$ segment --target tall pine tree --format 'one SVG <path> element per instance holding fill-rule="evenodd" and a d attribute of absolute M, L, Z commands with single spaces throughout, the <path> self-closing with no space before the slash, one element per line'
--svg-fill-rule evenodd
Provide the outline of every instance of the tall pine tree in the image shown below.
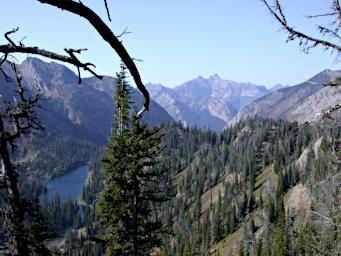
<path fill-rule="evenodd" d="M 158 215 L 155 211 L 157 204 L 166 200 L 164 189 L 164 185 L 162 181 L 163 171 L 160 167 L 159 156 L 161 148 L 161 139 L 158 128 L 150 128 L 141 122 L 140 117 L 136 114 L 131 114 L 130 107 L 128 86 L 126 80 L 125 66 L 122 66 L 121 72 L 117 75 L 118 79 L 115 100 L 116 107 L 115 112 L 115 121 L 113 127 L 113 133 L 108 142 L 108 146 L 107 153 L 103 161 L 104 188 L 101 194 L 101 198 L 99 206 L 99 215 L 103 233 L 102 238 L 106 243 L 107 247 L 106 252 L 107 255 L 148 255 L 152 249 L 160 245 L 161 241 L 160 235 L 163 230 L 163 226 L 158 219 Z"/>

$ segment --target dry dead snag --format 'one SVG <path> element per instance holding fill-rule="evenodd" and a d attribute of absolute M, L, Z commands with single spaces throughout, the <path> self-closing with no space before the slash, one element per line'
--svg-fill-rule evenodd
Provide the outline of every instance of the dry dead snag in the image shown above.
<path fill-rule="evenodd" d="M 16 142 L 19 138 L 33 130 L 43 130 L 36 112 L 38 107 L 38 102 L 41 97 L 40 92 L 31 96 L 27 95 L 26 91 L 22 84 L 22 78 L 15 65 L 12 63 L 13 76 L 15 81 L 16 89 L 15 100 L 9 101 L 3 97 L 0 98 L 0 165 L 2 184 L 2 191 L 5 195 L 6 204 L 3 210 L 5 219 L 9 223 L 7 231 L 11 241 L 7 249 L 10 255 L 29 255 L 28 247 L 27 232 L 24 226 L 24 218 L 28 209 L 29 203 L 21 197 L 19 190 L 19 176 L 16 170 L 16 166 L 12 162 L 11 157 L 17 147 Z"/>

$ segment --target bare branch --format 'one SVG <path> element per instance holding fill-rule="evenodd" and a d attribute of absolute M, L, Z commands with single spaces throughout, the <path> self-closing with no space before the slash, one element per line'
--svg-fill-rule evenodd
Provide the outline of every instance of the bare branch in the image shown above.
<path fill-rule="evenodd" d="M 286 25 L 287 23 L 287 22 L 281 6 L 279 2 L 279 0 L 276 0 L 276 9 L 277 9 L 279 13 L 281 18 Z"/>
<path fill-rule="evenodd" d="M 85 71 L 89 72 L 99 79 L 100 79 L 104 76 L 99 75 L 89 67 L 94 67 L 94 65 L 90 63 L 84 63 L 80 62 L 78 58 L 77 58 L 73 55 L 74 57 L 63 55 L 62 55 L 46 50 L 36 47 L 29 47 L 12 45 L 8 44 L 9 45 L 0 45 L 0 52 L 4 53 L 6 57 L 9 53 L 25 53 L 37 55 L 60 61 L 71 64 L 77 67 L 77 68 L 81 68 Z"/>
<path fill-rule="evenodd" d="M 41 99 L 42 95 L 39 91 L 32 96 L 28 97 L 25 96 L 25 90 L 22 84 L 22 77 L 18 71 L 15 64 L 12 62 L 12 67 L 15 77 L 16 84 L 18 97 L 18 102 L 8 108 L 6 112 L 8 116 L 9 121 L 13 124 L 14 128 L 12 132 L 6 132 L 4 135 L 4 139 L 12 146 L 12 150 L 16 149 L 15 148 L 14 140 L 18 138 L 23 134 L 25 134 L 30 130 L 42 130 L 44 129 L 40 122 L 40 120 L 37 115 L 35 111 L 36 108 L 39 108 L 38 101 Z"/>
<path fill-rule="evenodd" d="M 320 45 L 326 48 L 326 49 L 330 49 L 334 50 L 339 54 L 341 51 L 341 46 L 329 41 L 317 38 L 306 34 L 296 30 L 288 24 L 286 18 L 279 0 L 275 0 L 275 6 L 270 6 L 267 0 L 260 0 L 266 7 L 270 13 L 280 24 L 285 32 L 289 34 L 287 41 L 295 40 L 299 40 L 299 45 L 304 47 L 304 52 L 309 52 L 310 49 Z M 334 7 L 339 13 L 340 7 L 337 0 L 334 0 Z M 326 30 L 322 30 L 322 34 L 326 32 Z"/>
<path fill-rule="evenodd" d="M 133 60 L 128 53 L 125 48 L 111 30 L 95 12 L 86 6 L 82 3 L 71 0 L 36 0 L 42 3 L 51 5 L 56 7 L 70 12 L 80 16 L 86 19 L 97 31 L 108 44 L 112 47 L 122 60 L 126 66 L 129 70 L 138 88 L 144 96 L 144 106 L 146 110 L 149 110 L 149 104 L 150 98 L 149 94 L 147 90 L 143 84 L 139 73 L 137 68 Z"/>
<path fill-rule="evenodd" d="M 330 16 L 334 16 L 336 14 L 335 12 L 331 12 L 331 13 L 320 14 L 314 15 L 305 15 L 305 17 L 310 19 L 315 18 Z"/>
<path fill-rule="evenodd" d="M 72 48 L 66 49 L 67 48 L 63 49 L 70 55 L 70 57 L 80 63 L 80 62 L 77 57 L 76 57 L 74 53 L 78 53 L 79 55 L 82 51 L 86 51 L 87 50 L 86 48 L 80 49 L 70 49 Z M 81 67 L 77 66 L 78 76 L 78 80 L 79 84 L 81 83 L 81 79 L 80 68 Z M 91 66 L 95 67 L 95 65 L 90 63 L 85 63 L 86 67 Z"/>
<path fill-rule="evenodd" d="M 132 57 L 133 61 L 143 62 L 143 59 L 133 58 Z"/>
<path fill-rule="evenodd" d="M 336 38 L 340 40 L 341 38 L 341 36 L 337 34 L 337 32 L 330 29 L 324 26 L 318 25 L 317 24 L 318 31 L 323 35 L 327 35 L 327 34 L 331 35 L 331 36 Z"/>
<path fill-rule="evenodd" d="M 9 55 L 5 54 L 0 62 L 0 71 L 3 75 L 4 76 L 6 81 L 9 82 L 10 82 L 10 80 L 8 76 L 4 70 L 2 68 L 2 64 L 7 60 L 7 56 Z"/>
<path fill-rule="evenodd" d="M 124 35 L 132 33 L 130 32 L 132 31 L 127 31 L 128 28 L 126 27 L 122 33 L 116 36 L 118 38 L 122 37 Z"/>
<path fill-rule="evenodd" d="M 13 29 L 12 30 L 5 33 L 5 38 L 8 40 L 10 44 L 15 46 L 15 44 L 9 37 L 9 35 L 14 33 L 18 31 L 19 29 L 19 27 Z"/>
<path fill-rule="evenodd" d="M 28 37 L 26 36 L 25 36 L 19 41 L 18 42 L 20 46 L 24 46 L 23 41 Z"/>
<path fill-rule="evenodd" d="M 340 1 L 338 0 L 334 0 L 333 3 L 333 7 L 332 7 L 334 11 L 335 11 L 338 16 L 338 22 L 339 24 L 337 25 L 341 26 L 341 12 Z"/>
<path fill-rule="evenodd" d="M 104 0 L 104 2 L 107 14 L 109 21 L 111 22 L 110 12 L 108 7 L 107 0 Z"/>

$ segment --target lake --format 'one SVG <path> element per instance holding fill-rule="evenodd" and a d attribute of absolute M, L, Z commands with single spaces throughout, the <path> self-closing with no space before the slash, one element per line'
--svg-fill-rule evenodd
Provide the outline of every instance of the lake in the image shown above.
<path fill-rule="evenodd" d="M 56 193 L 59 193 L 61 199 L 64 200 L 69 196 L 73 199 L 77 200 L 82 193 L 83 188 L 87 177 L 89 166 L 87 165 L 82 165 L 62 176 L 55 178 L 51 180 L 47 181 L 46 185 L 47 189 L 47 200 L 50 201 Z"/>

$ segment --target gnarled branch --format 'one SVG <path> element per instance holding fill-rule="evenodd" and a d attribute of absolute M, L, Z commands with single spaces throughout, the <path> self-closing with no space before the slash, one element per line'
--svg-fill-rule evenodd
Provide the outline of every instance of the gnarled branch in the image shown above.
<path fill-rule="evenodd" d="M 73 53 L 72 56 L 63 55 L 59 54 L 43 49 L 36 47 L 28 47 L 21 45 L 19 46 L 15 45 L 9 44 L 5 45 L 0 45 L 0 52 L 4 53 L 5 55 L 0 64 L 1 67 L 1 65 L 7 58 L 8 54 L 13 53 L 26 53 L 31 54 L 38 55 L 49 58 L 50 59 L 57 60 L 62 62 L 71 64 L 77 67 L 78 69 L 81 68 L 85 71 L 89 72 L 101 80 L 102 76 L 97 74 L 97 73 L 90 68 L 90 67 L 94 67 L 94 64 L 90 63 L 82 63 Z M 73 51 L 70 49 L 65 49 L 65 51 L 69 53 Z"/>
<path fill-rule="evenodd" d="M 110 29 L 98 15 L 92 10 L 86 6 L 82 2 L 78 2 L 71 0 L 36 0 L 41 3 L 51 5 L 56 7 L 70 12 L 80 16 L 86 19 L 97 31 L 108 44 L 112 47 L 122 60 L 130 72 L 138 88 L 144 96 L 144 106 L 146 110 L 149 110 L 149 104 L 150 98 L 149 94 L 147 90 L 143 84 L 139 73 L 137 68 L 133 60 L 128 53 L 125 48 L 122 44 Z"/>

